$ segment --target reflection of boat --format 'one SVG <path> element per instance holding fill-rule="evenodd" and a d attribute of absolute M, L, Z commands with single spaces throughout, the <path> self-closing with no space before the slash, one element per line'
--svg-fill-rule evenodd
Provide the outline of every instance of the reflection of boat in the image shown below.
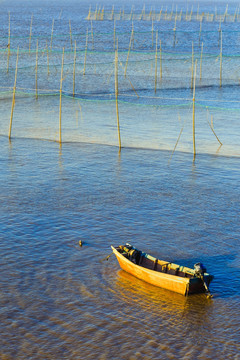
<path fill-rule="evenodd" d="M 128 244 L 116 247 L 112 247 L 113 252 L 116 256 L 120 266 L 124 270 L 138 278 L 156 286 L 171 290 L 184 295 L 195 293 L 206 292 L 210 295 L 208 288 L 213 276 L 206 273 L 206 270 L 201 263 L 195 264 L 193 269 L 155 258 L 139 250 Z"/>
<path fill-rule="evenodd" d="M 207 299 L 204 293 L 190 296 L 184 296 L 176 292 L 171 291 L 158 287 L 152 285 L 135 277 L 129 273 L 121 269 L 119 269 L 115 275 L 115 281 L 110 284 L 114 284 L 117 295 L 125 302 L 127 308 L 132 306 L 139 311 L 150 311 L 152 316 L 158 319 L 173 319 L 174 315 L 178 318 L 186 317 L 192 326 L 193 317 L 198 325 L 204 323 L 204 327 L 210 322 L 208 312 L 211 307 L 212 302 Z"/>

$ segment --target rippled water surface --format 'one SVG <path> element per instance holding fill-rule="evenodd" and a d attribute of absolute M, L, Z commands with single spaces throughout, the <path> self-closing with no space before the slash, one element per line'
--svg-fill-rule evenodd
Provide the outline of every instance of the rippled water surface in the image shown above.
<path fill-rule="evenodd" d="M 239 187 L 239 159 L 200 155 L 193 164 L 191 155 L 176 152 L 169 166 L 170 152 L 133 149 L 123 149 L 120 156 L 116 147 L 75 144 L 64 144 L 60 150 L 58 144 L 34 140 L 16 139 L 10 144 L 3 136 L 0 140 L 1 186 L 0 230 L 1 238 L 1 324 L 1 358 L 6 359 L 60 359 L 94 359 L 143 359 L 162 358 L 204 359 L 211 358 L 226 359 L 238 359 L 239 347 Z M 200 259 L 215 277 L 211 287 L 214 298 L 208 301 L 203 294 L 186 297 L 145 284 L 120 270 L 116 260 L 113 256 L 107 261 L 99 261 L 110 253 L 110 244 L 118 245 L 127 241 L 161 258 L 191 266 Z M 79 247 L 78 241 L 83 240 L 83 246 Z"/>
<path fill-rule="evenodd" d="M 82 73 L 86 30 L 91 25 L 85 20 L 89 7 L 89 2 L 55 3 L 25 1 L 24 4 L 3 1 L 0 15 L 3 32 L 0 38 L 0 75 L 1 79 L 0 118 L 0 360 L 21 359 L 126 359 L 184 359 L 189 360 L 224 359 L 238 360 L 240 351 L 239 313 L 240 291 L 239 219 L 240 178 L 238 52 L 239 47 L 238 22 L 222 23 L 224 55 L 223 87 L 219 88 L 219 23 L 203 22 L 202 37 L 205 48 L 212 54 L 205 56 L 204 68 L 213 70 L 209 77 L 206 72 L 203 83 L 197 82 L 196 123 L 197 156 L 194 162 L 192 152 L 192 92 L 186 74 L 190 75 L 192 40 L 199 60 L 199 22 L 177 22 L 177 41 L 174 50 L 172 31 L 175 21 L 158 22 L 154 24 L 162 35 L 165 57 L 170 73 L 154 95 L 154 52 L 151 43 L 152 21 L 135 21 L 135 52 L 131 53 L 128 74 L 142 97 L 127 98 L 130 87 L 121 74 L 120 120 L 123 149 L 119 154 L 114 95 L 114 77 L 113 22 L 107 20 L 93 23 L 95 52 L 88 52 L 88 67 L 85 78 Z M 129 241 L 138 248 L 159 258 L 191 267 L 200 260 L 215 277 L 211 285 L 212 300 L 202 294 L 186 297 L 144 283 L 121 270 L 114 256 L 104 260 L 111 252 L 111 245 L 119 245 Z M 58 145 L 59 125 L 59 81 L 62 46 L 66 46 L 63 93 L 68 96 L 72 90 L 73 51 L 70 51 L 69 20 L 72 20 L 72 31 L 78 41 L 77 86 L 81 96 L 62 98 L 62 117 L 63 145 Z M 119 40 L 119 59 L 125 63 L 132 23 L 125 20 L 116 24 Z M 17 97 L 14 110 L 12 140 L 8 141 L 9 124 L 15 68 L 16 47 L 20 44 L 22 50 L 19 60 Z M 35 50 L 37 36 L 39 40 L 39 87 L 46 90 L 46 86 L 57 92 L 57 96 L 41 96 L 35 101 Z M 49 45 L 53 17 L 55 21 L 53 48 L 49 78 L 47 72 L 45 47 L 47 38 Z M 6 73 L 9 10 L 11 21 L 11 45 L 10 72 Z M 33 13 L 32 53 L 28 51 L 30 21 Z M 212 3 L 201 3 L 201 11 L 215 12 Z M 23 86 L 31 87 L 30 96 L 21 93 Z M 221 1 L 218 5 L 218 13 L 224 13 L 226 7 Z M 224 144 L 220 148 L 210 124 Z M 173 150 L 184 124 L 184 130 L 175 152 Z M 234 14 L 236 4 L 229 4 L 228 12 Z M 112 7 L 111 1 L 105 2 L 110 15 Z M 130 4 L 125 3 L 125 13 L 132 11 Z M 143 5 L 138 9 L 135 3 L 135 11 L 140 14 Z M 179 9 L 187 5 L 179 2 Z M 153 3 L 157 10 L 161 5 Z M 115 2 L 118 12 L 120 5 Z"/>

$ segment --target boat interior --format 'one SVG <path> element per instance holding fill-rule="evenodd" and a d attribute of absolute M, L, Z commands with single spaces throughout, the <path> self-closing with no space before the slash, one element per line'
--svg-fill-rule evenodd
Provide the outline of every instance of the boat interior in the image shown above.
<path fill-rule="evenodd" d="M 118 248 L 115 249 L 125 257 L 135 264 L 148 269 L 159 272 L 186 278 L 191 278 L 195 277 L 195 273 L 193 269 L 175 264 L 174 263 L 161 260 L 158 259 L 139 250 L 128 244 L 116 247 Z"/>

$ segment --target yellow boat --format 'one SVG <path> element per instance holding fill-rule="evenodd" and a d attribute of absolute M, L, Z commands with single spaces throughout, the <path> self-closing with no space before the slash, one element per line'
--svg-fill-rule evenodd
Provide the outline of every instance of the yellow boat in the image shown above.
<path fill-rule="evenodd" d="M 195 264 L 193 269 L 166 261 L 160 260 L 137 249 L 129 244 L 116 247 L 111 246 L 113 252 L 117 258 L 119 264 L 122 269 L 140 279 L 153 285 L 179 293 L 186 296 L 187 295 L 195 293 L 206 293 L 208 297 L 212 297 L 209 290 L 209 285 L 213 278 L 214 277 L 206 272 L 206 268 L 200 263 Z"/>

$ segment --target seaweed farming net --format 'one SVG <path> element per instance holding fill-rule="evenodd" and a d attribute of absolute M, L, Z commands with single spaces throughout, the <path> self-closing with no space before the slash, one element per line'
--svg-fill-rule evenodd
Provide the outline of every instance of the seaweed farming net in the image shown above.
<path fill-rule="evenodd" d="M 155 89 L 159 90 L 176 89 L 185 89 L 189 93 L 188 89 L 192 87 L 193 71 L 193 63 L 192 54 L 184 55 L 166 53 L 154 52 L 142 53 L 134 51 L 127 52 L 118 50 L 118 75 L 119 91 L 125 93 L 129 92 L 135 94 L 139 91 L 150 92 Z M 75 51 L 64 50 L 63 85 L 64 91 L 70 95 L 73 91 L 73 79 L 75 79 L 76 94 L 89 94 L 103 96 L 107 94 L 114 95 L 115 51 L 98 52 L 93 50 L 83 51 L 79 50 Z M 19 54 L 17 74 L 17 90 L 24 90 L 28 93 L 35 93 L 36 87 L 40 93 L 58 92 L 61 77 L 62 51 L 51 51 L 46 49 L 38 49 L 37 64 L 36 63 L 36 53 L 30 53 L 20 50 Z M 239 85 L 240 79 L 240 57 L 223 56 L 221 65 L 219 56 L 205 55 L 195 52 L 194 57 L 194 64 L 197 59 L 196 88 L 211 87 L 219 87 Z M 1 92 L 13 89 L 15 75 L 16 55 L 17 51 L 12 50 L 10 55 L 9 66 L 7 71 L 7 51 L 3 54 L 0 68 L 1 84 Z M 150 94 L 157 98 L 158 94 Z"/>
<path fill-rule="evenodd" d="M 63 141 L 85 141 L 117 145 L 115 98 L 116 94 L 116 67 L 117 65 L 118 97 L 123 145 L 173 149 L 177 145 L 179 149 L 191 151 L 191 131 L 194 70 L 196 65 L 196 93 L 195 98 L 198 138 L 203 149 L 211 136 L 220 144 L 219 140 L 221 133 L 226 139 L 225 144 L 238 146 L 237 140 L 229 129 L 237 126 L 239 111 L 240 58 L 237 49 L 239 41 L 239 33 L 237 29 L 238 18 L 237 14 L 226 17 L 225 22 L 221 24 L 222 18 L 215 15 L 215 19 L 206 16 L 199 20 L 199 14 L 192 15 L 191 20 L 180 21 L 179 17 L 167 15 L 162 22 L 152 15 L 149 19 L 140 14 L 135 18 L 132 14 L 129 20 L 126 14 L 118 17 L 109 11 L 101 22 L 92 12 L 84 22 L 78 32 L 74 32 L 74 26 L 69 22 L 64 21 L 65 33 L 60 25 L 60 20 L 52 23 L 52 31 L 42 24 L 41 36 L 24 33 L 19 36 L 14 35 L 2 37 L 0 41 L 1 56 L 0 69 L 1 85 L 0 89 L 1 123 L 0 133 L 7 136 L 12 102 L 14 81 L 16 76 L 16 96 L 14 110 L 13 135 L 58 140 L 59 99 L 61 78 L 64 99 L 62 105 Z M 220 136 L 216 136 L 215 126 L 219 128 Z M 59 29 L 58 35 L 54 35 L 53 30 Z M 203 29 L 204 19 L 209 22 Z M 16 64 L 18 48 L 19 52 L 16 73 Z M 116 49 L 118 58 L 116 62 Z"/>

